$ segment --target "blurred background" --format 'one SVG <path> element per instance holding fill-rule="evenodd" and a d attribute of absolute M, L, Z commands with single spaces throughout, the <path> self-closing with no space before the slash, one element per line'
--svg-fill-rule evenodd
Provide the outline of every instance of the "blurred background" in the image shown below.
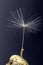
<path fill-rule="evenodd" d="M 43 0 L 0 0 L 0 65 L 5 65 L 8 61 L 10 56 L 14 54 L 19 54 L 20 53 L 21 45 L 22 34 L 22 30 L 16 29 L 18 28 L 15 28 L 11 29 L 13 28 L 8 28 L 7 26 L 8 22 L 7 18 L 9 17 L 10 11 L 11 11 L 17 8 L 26 8 L 27 10 L 27 15 L 30 9 L 31 11 L 31 8 L 33 13 L 37 13 L 39 17 L 40 15 L 42 20 L 41 23 L 43 24 Z M 41 65 L 42 64 L 43 65 L 43 25 L 41 27 L 41 31 L 34 35 L 35 34 L 30 34 L 27 32 L 26 32 L 25 37 L 25 41 L 24 50 L 25 48 L 24 54 L 24 58 L 28 61 L 30 65 Z M 31 15 L 33 15 L 32 13 Z"/>

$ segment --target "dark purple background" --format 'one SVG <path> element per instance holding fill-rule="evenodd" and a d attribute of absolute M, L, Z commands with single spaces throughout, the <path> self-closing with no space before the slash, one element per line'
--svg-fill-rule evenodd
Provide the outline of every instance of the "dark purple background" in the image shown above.
<path fill-rule="evenodd" d="M 7 19 L 10 13 L 10 11 L 15 9 L 16 8 L 27 8 L 29 11 L 32 7 L 34 9 L 33 13 L 35 10 L 36 14 L 37 12 L 39 16 L 40 15 L 42 19 L 41 23 L 42 22 L 43 24 L 43 1 L 41 0 L 0 0 L 0 65 L 5 65 L 8 61 L 9 57 L 14 54 L 19 54 L 19 53 L 21 46 L 22 33 L 21 30 L 8 28 L 6 25 L 8 24 L 8 23 Z M 30 65 L 43 65 L 43 29 L 42 27 L 42 31 L 37 33 L 36 35 L 30 34 L 27 32 L 26 32 L 25 37 L 25 41 L 24 50 L 25 48 L 24 54 L 24 58 L 28 61 Z"/>

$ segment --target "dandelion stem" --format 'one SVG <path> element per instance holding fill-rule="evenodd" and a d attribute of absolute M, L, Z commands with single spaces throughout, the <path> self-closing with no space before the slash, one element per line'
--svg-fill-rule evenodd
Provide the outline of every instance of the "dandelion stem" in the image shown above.
<path fill-rule="evenodd" d="M 24 49 L 23 47 L 24 45 L 24 41 L 25 31 L 25 27 L 23 27 L 23 32 L 22 41 L 22 45 L 20 53 L 20 56 L 23 57 L 23 53 Z"/>

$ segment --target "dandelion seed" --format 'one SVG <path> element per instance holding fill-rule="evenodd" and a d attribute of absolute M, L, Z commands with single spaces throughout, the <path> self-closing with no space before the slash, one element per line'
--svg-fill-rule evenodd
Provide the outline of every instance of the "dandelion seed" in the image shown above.
<path fill-rule="evenodd" d="M 22 46 L 20 54 L 22 57 L 23 53 L 24 49 L 23 50 L 24 41 L 24 37 L 25 31 L 26 29 L 29 33 L 33 33 L 33 34 L 37 32 L 38 30 L 39 32 L 40 23 L 41 25 L 40 20 L 41 22 L 40 16 L 36 18 L 31 21 L 28 21 L 26 24 L 25 22 L 21 8 L 18 10 L 17 8 L 16 13 L 17 16 L 15 16 L 15 15 L 12 11 L 10 12 L 13 19 L 11 19 L 7 20 L 11 22 L 11 25 L 8 25 L 12 27 L 23 28 L 23 33 L 22 42 Z"/>

